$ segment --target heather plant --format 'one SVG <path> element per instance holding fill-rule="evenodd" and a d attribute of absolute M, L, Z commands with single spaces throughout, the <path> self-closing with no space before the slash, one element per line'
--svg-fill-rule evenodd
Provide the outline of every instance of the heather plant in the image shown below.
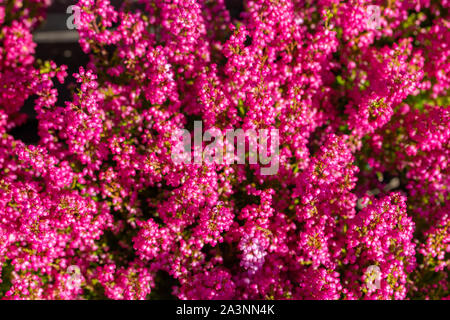
<path fill-rule="evenodd" d="M 239 17 L 231 16 L 226 0 L 128 0 L 115 7 L 107 0 L 78 0 L 75 20 L 80 46 L 90 61 L 77 71 L 70 100 L 59 102 L 56 81 L 67 85 L 67 66 L 36 59 L 32 33 L 44 19 L 51 0 L 0 0 L 0 298 L 15 299 L 450 299 L 450 173 L 448 163 L 450 151 L 450 63 L 448 1 L 245 0 Z M 244 161 L 174 161 L 173 154 L 180 144 L 176 132 L 194 133 L 194 121 L 202 121 L 204 132 L 214 129 L 221 137 L 231 130 L 277 132 L 277 141 L 269 143 L 277 161 L 277 172 L 263 175 L 264 163 Z M 27 99 L 32 99 L 38 122 L 39 143 L 28 144 L 13 136 L 12 130 L 27 122 L 22 107 Z M 192 155 L 205 145 L 193 143 Z M 225 155 L 227 145 L 218 144 Z"/>

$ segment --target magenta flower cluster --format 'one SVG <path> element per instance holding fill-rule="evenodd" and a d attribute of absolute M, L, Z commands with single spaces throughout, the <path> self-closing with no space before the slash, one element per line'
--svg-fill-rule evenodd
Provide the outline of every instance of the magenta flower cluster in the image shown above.
<path fill-rule="evenodd" d="M 181 299 L 450 299 L 450 108 L 449 0 L 386 1 L 294 0 L 245 0 L 239 17 L 231 17 L 226 0 L 152 0 L 124 1 L 116 8 L 107 0 L 80 0 L 79 44 L 90 60 L 77 71 L 71 100 L 59 104 L 56 82 L 67 82 L 67 66 L 36 59 L 32 32 L 44 19 L 51 0 L 0 0 L 0 297 L 6 299 L 155 299 L 173 297 Z M 279 129 L 279 171 L 274 175 L 260 175 L 261 164 L 174 163 L 171 158 L 174 130 L 191 128 L 194 120 L 203 121 L 203 128 L 234 129 Z M 27 144 L 14 137 L 11 130 L 27 122 L 21 106 L 32 98 L 38 121 L 39 143 Z M 379 27 L 370 27 L 368 5 L 380 6 Z M 380 286 L 372 287 L 367 269 L 377 267 Z"/>

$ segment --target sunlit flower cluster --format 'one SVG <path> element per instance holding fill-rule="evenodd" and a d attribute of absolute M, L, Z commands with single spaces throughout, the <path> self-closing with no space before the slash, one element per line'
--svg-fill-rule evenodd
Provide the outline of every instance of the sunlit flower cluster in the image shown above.
<path fill-rule="evenodd" d="M 174 297 L 184 299 L 450 299 L 450 171 L 448 162 L 450 151 L 450 63 L 448 1 L 244 0 L 241 15 L 232 17 L 226 0 L 150 0 L 124 1 L 116 8 L 107 0 L 79 0 L 79 44 L 90 61 L 74 75 L 76 83 L 70 100 L 59 103 L 56 82 L 67 84 L 67 66 L 36 59 L 32 32 L 44 18 L 51 0 L 0 1 L 0 299 L 146 299 Z M 225 135 L 226 129 L 276 129 L 279 133 L 279 169 L 275 175 L 260 175 L 262 164 L 174 162 L 170 155 L 176 143 L 171 135 L 178 129 L 192 129 L 193 121 L 202 121 L 204 130 L 215 127 Z M 22 107 L 27 99 L 32 99 L 38 122 L 39 143 L 28 144 L 13 136 L 12 130 L 28 121 Z M 375 265 L 379 271 L 379 287 L 369 287 L 367 269 Z M 369 27 L 369 5 L 379 6 L 379 27 Z"/>

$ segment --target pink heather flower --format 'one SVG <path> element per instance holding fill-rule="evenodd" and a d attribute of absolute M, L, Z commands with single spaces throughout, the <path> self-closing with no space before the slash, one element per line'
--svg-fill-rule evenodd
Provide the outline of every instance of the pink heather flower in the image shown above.
<path fill-rule="evenodd" d="M 317 1 L 307 6 L 300 0 L 245 0 L 237 17 L 227 1 L 185 0 L 127 1 L 115 6 L 108 0 L 80 0 L 79 45 L 90 61 L 77 69 L 71 85 L 67 66 L 37 59 L 33 33 L 43 21 L 51 0 L 0 1 L 0 299 L 8 299 L 364 299 L 450 299 L 449 258 L 450 249 L 449 188 L 450 124 L 449 91 L 448 1 L 336 1 Z M 273 175 L 261 175 L 262 163 L 180 163 L 171 159 L 179 144 L 172 134 L 182 128 L 192 133 L 193 121 L 202 121 L 203 129 L 277 130 L 279 134 L 279 170 Z M 28 121 L 24 104 L 34 107 L 38 141 L 27 144 L 18 137 L 23 125 Z M 379 6 L 378 29 L 367 24 L 373 19 L 369 6 Z M 71 86 L 71 96 L 63 101 L 56 83 Z M 380 286 L 370 286 L 367 271 L 377 269 Z M 80 269 L 76 278 L 67 270 L 74 266 Z"/>

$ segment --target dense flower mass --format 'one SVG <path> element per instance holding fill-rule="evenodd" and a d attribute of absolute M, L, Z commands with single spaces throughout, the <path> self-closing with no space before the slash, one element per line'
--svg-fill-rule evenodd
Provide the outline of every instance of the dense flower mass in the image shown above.
<path fill-rule="evenodd" d="M 123 1 L 116 7 L 107 0 L 79 0 L 79 44 L 90 61 L 75 74 L 71 101 L 59 102 L 56 83 L 67 83 L 67 66 L 36 59 L 32 33 L 44 19 L 51 0 L 0 0 L 0 299 L 147 299 L 175 297 L 181 299 L 450 299 L 450 96 L 449 0 L 392 1 L 334 0 L 243 0 L 243 11 L 232 17 L 227 0 L 149 0 Z M 279 169 L 275 175 L 260 175 L 262 164 L 174 162 L 170 156 L 177 143 L 171 134 L 180 128 L 192 131 L 193 121 L 202 121 L 203 129 L 277 129 L 279 133 Z M 27 99 L 32 99 L 38 122 L 39 143 L 28 144 L 13 136 L 12 130 L 28 121 L 22 107 Z M 367 6 L 378 6 L 380 15 L 375 20 Z M 373 270 L 377 270 L 378 284 L 373 286 Z"/>

